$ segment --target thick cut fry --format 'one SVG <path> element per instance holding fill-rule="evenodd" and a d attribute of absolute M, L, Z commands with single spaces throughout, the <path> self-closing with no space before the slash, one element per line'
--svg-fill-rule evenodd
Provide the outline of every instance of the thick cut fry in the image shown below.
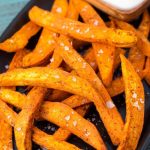
<path fill-rule="evenodd" d="M 40 106 L 42 101 L 44 100 L 44 97 L 47 91 L 47 89 L 46 88 L 38 87 L 34 87 L 29 93 L 27 96 L 27 100 L 22 110 L 19 114 L 17 118 L 17 121 L 15 122 L 15 137 L 18 150 L 19 149 L 25 150 L 26 149 L 31 150 L 32 148 L 31 133 L 31 129 L 33 125 L 33 121 L 35 113 L 36 113 Z M 21 131 L 16 130 L 16 129 L 20 128 L 22 129 L 22 133 L 19 132 Z"/>
<path fill-rule="evenodd" d="M 63 103 L 71 107 L 71 108 L 75 108 L 86 104 L 91 103 L 91 101 L 89 99 L 81 97 L 82 96 L 76 95 L 72 95 L 74 96 L 71 96 L 68 98 L 62 101 L 62 103 Z"/>
<path fill-rule="evenodd" d="M 51 102 L 45 102 L 42 106 L 40 110 L 41 111 L 40 115 L 45 119 L 49 119 L 47 120 L 50 121 L 62 127 L 63 128 L 67 129 L 71 132 L 78 136 L 86 142 L 93 146 L 94 148 L 99 149 L 106 149 L 104 144 L 95 127 L 95 126 L 88 121 L 84 119 L 76 112 L 66 105 L 62 104 L 63 103 Z"/>
<path fill-rule="evenodd" d="M 117 20 L 114 20 L 118 27 L 125 30 L 133 31 L 137 36 L 138 37 L 137 46 L 143 53 L 144 55 L 149 56 L 150 56 L 150 43 L 147 38 L 142 34 L 144 33 L 140 33 L 142 32 L 136 30 L 133 26 L 125 22 Z"/>
<path fill-rule="evenodd" d="M 54 137 L 45 133 L 44 136 L 44 137 L 48 138 L 48 143 L 46 140 L 45 144 L 42 139 L 43 139 L 43 135 L 42 137 L 40 136 L 44 134 L 42 133 L 44 132 L 40 130 L 35 127 L 33 127 L 33 141 L 38 144 L 42 144 L 40 145 L 46 147 L 51 147 L 51 149 L 60 149 L 63 144 L 64 147 L 62 148 L 67 148 L 68 146 L 71 150 L 78 149 L 77 147 L 69 143 L 56 140 Z M 15 112 L 3 102 L 0 99 L 0 116 L 6 120 L 6 122 L 13 126 L 14 126 L 15 123 L 17 119 L 17 113 Z M 22 132 L 20 128 L 17 129 L 21 131 L 19 132 Z M 3 109 L 4 107 L 4 111 Z M 54 143 L 56 144 L 53 144 Z"/>
<path fill-rule="evenodd" d="M 110 46 L 105 44 L 93 43 L 92 45 L 94 50 L 95 56 L 99 69 L 101 77 L 101 78 L 105 86 L 109 86 L 112 80 L 114 69 L 115 50 L 115 48 L 114 46 Z M 92 6 L 84 1 L 80 0 L 74 0 L 76 7 L 79 11 L 81 16 L 85 22 L 95 26 L 107 28 L 104 22 L 100 17 L 98 13 L 92 7 Z"/>
<path fill-rule="evenodd" d="M 64 141 L 59 142 L 61 141 L 60 140 L 58 141 L 52 136 L 45 133 L 37 128 L 34 128 L 33 131 L 33 141 L 37 143 L 38 145 L 42 145 L 41 146 L 50 150 L 78 150 L 80 149 L 75 146 Z"/>
<path fill-rule="evenodd" d="M 23 62 L 23 66 L 25 67 L 38 65 L 40 64 L 47 58 L 51 55 L 55 47 L 57 38 L 58 38 L 56 33 L 53 32 L 48 30 L 49 29 L 44 28 L 42 32 L 38 42 L 35 48 L 31 53 L 24 57 Z M 67 0 L 55 0 L 55 1 L 52 8 L 52 12 L 62 16 L 66 16 L 66 15 L 68 8 L 68 4 Z"/>
<path fill-rule="evenodd" d="M 121 77 L 120 77 L 116 78 L 116 79 L 112 81 L 111 86 L 107 88 L 107 90 L 109 93 L 111 97 L 117 96 L 118 95 L 124 92 L 125 88 L 124 90 L 124 84 L 122 84 L 123 82 L 123 78 Z M 145 69 L 140 72 L 136 72 L 138 73 L 140 78 L 141 78 L 141 80 L 146 76 L 147 72 L 147 70 Z"/>
<path fill-rule="evenodd" d="M 61 17 L 48 12 L 49 11 L 45 11 L 35 6 L 29 11 L 29 16 L 32 21 L 39 25 L 47 28 L 55 32 L 56 32 L 76 38 L 80 40 L 92 42 L 100 42 L 108 44 L 108 43 L 112 44 L 116 46 L 123 47 L 129 47 L 135 44 L 137 40 L 137 38 L 133 32 L 130 32 L 122 30 L 110 29 L 95 27 L 91 25 L 86 24 L 76 21 L 66 18 Z"/>
<path fill-rule="evenodd" d="M 12 127 L 6 122 L 2 119 L 0 117 L 0 149 L 12 149 L 13 145 L 12 147 Z M 24 57 L 27 53 L 27 51 L 25 50 L 19 50 L 21 51 L 17 51 L 12 60 L 9 66 L 9 69 L 7 70 L 11 70 L 15 68 L 20 68 L 22 65 L 22 61 L 23 55 Z M 2 91 L 0 91 L 1 93 L 0 95 L 3 94 L 3 97 L 5 93 L 2 93 Z M 7 94 L 5 95 L 9 100 L 9 97 Z M 10 87 L 11 89 L 15 89 L 15 87 Z M 9 91 L 12 91 L 10 90 L 7 91 L 7 89 L 6 90 L 7 92 L 6 93 Z M 2 90 L 4 89 L 5 91 L 5 88 L 2 88 Z"/>
<path fill-rule="evenodd" d="M 58 140 L 64 141 L 68 139 L 71 134 L 71 132 L 69 132 L 69 131 L 62 128 L 60 128 L 53 134 L 54 138 L 56 138 Z M 80 107 L 79 107 L 76 109 L 75 109 L 77 113 L 78 113 L 82 116 L 85 116 L 86 113 L 89 108 L 89 105 L 85 105 Z M 76 122 L 74 122 L 74 125 L 76 125 Z"/>
<path fill-rule="evenodd" d="M 59 69 L 55 69 L 55 70 L 45 67 L 36 67 L 38 68 L 20 69 L 16 69 L 0 75 L 0 86 L 18 86 L 16 85 L 22 86 L 26 85 L 35 86 L 40 86 L 44 87 L 57 89 L 67 91 L 71 93 L 79 95 L 89 99 L 94 102 L 95 105 L 110 135 L 114 142 L 115 143 L 119 143 L 120 141 L 121 133 L 123 126 L 123 122 L 121 116 L 117 112 L 115 106 L 110 100 L 110 99 L 106 102 L 105 103 L 99 94 L 97 94 L 97 93 L 87 81 L 77 76 L 73 75 L 71 75 L 68 73 Z M 111 125 L 114 124 L 114 126 Z M 115 120 L 113 119 L 116 118 Z"/>
<path fill-rule="evenodd" d="M 59 44 L 59 39 L 57 43 L 58 44 L 55 49 L 52 57 L 50 60 L 50 62 L 49 67 L 52 68 L 56 68 L 60 66 L 63 60 L 60 54 L 59 53 L 59 49 L 60 45 Z M 72 20 L 77 20 L 78 18 L 78 13 L 74 7 L 72 1 L 72 0 L 69 1 L 69 6 L 67 14 L 67 18 L 74 19 Z M 72 42 L 72 38 L 71 40 L 70 38 L 66 37 L 67 38 L 71 41 L 69 42 Z"/>
<path fill-rule="evenodd" d="M 1 43 L 0 44 L 0 49 L 5 51 L 8 52 L 15 52 L 24 48 L 27 44 L 29 39 L 34 35 L 40 30 L 40 27 L 35 24 L 34 23 L 30 21 L 31 22 L 26 23 L 22 28 L 11 37 L 3 42 Z"/>
<path fill-rule="evenodd" d="M 126 51 L 125 50 L 120 48 L 116 48 L 115 55 L 114 68 L 115 71 L 118 67 L 121 61 L 120 58 L 120 54 L 125 55 Z"/>
<path fill-rule="evenodd" d="M 23 57 L 29 53 L 29 51 L 25 49 L 19 51 L 17 51 L 14 56 L 9 66 L 9 70 L 11 70 L 15 68 L 18 68 L 23 67 L 22 63 Z"/>
<path fill-rule="evenodd" d="M 138 29 L 142 34 L 143 32 L 143 36 L 144 34 L 147 38 L 150 30 L 150 25 L 149 27 L 150 22 L 150 18 L 148 10 L 145 10 L 143 14 L 143 16 L 142 20 Z"/>
<path fill-rule="evenodd" d="M 150 57 L 148 57 L 146 61 L 146 65 L 145 68 L 147 71 L 145 78 L 146 82 L 150 85 Z"/>
<path fill-rule="evenodd" d="M 124 133 L 120 144 L 118 148 L 118 150 L 124 150 L 126 149 L 135 150 L 137 146 L 142 130 L 143 126 L 144 118 L 144 91 L 143 86 L 141 80 L 131 64 L 123 55 L 121 55 L 121 59 L 123 76 L 124 83 L 125 87 L 126 101 L 126 121 L 123 133 Z"/>
<path fill-rule="evenodd" d="M 12 150 L 12 146 L 13 148 L 12 143 L 12 129 L 11 125 L 6 122 L 1 118 L 0 119 L 0 149 L 3 150 Z"/>
<path fill-rule="evenodd" d="M 58 101 L 56 102 L 61 101 L 65 99 L 70 96 L 70 93 L 64 91 L 58 90 L 53 90 L 51 94 L 48 96 L 47 100 L 52 101 Z"/>
<path fill-rule="evenodd" d="M 107 91 L 100 80 L 97 76 L 93 69 L 90 66 L 78 53 L 74 50 L 69 42 L 65 37 L 61 36 L 60 41 L 61 48 L 59 49 L 62 56 L 62 57 L 67 64 L 76 71 L 78 75 L 89 81 L 102 97 L 103 98 L 103 102 L 104 106 L 103 106 L 104 108 L 106 104 L 107 106 L 108 101 L 113 105 L 112 109 L 108 108 L 109 115 L 112 121 L 111 121 L 114 125 L 115 129 L 110 129 L 110 128 L 109 124 L 104 124 L 107 130 L 112 130 L 110 131 L 108 131 L 112 140 L 113 140 L 113 143 L 119 143 L 119 138 L 118 138 L 120 135 L 119 133 L 117 138 L 117 135 L 118 134 L 114 134 L 115 131 L 119 132 L 117 133 L 121 132 L 123 126 L 123 122 L 121 117 L 115 106 L 112 101 L 110 96 L 109 95 Z M 114 117 L 115 115 L 115 120 L 113 119 Z M 112 133 L 110 132 L 112 131 Z"/>

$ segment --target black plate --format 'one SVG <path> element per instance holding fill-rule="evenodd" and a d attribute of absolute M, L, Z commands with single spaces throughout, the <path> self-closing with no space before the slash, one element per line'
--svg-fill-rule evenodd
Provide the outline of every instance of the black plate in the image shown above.
<path fill-rule="evenodd" d="M 50 9 L 52 5 L 53 1 L 54 0 L 31 0 L 12 22 L 5 31 L 0 38 L 0 42 L 6 39 L 12 35 L 14 33 L 24 24 L 28 21 L 28 11 L 32 6 L 36 5 L 44 9 Z M 150 118 L 150 88 L 144 80 L 143 82 L 145 89 L 145 96 L 146 100 L 145 111 L 145 120 L 144 127 L 138 146 L 137 150 L 150 150 L 150 127 L 149 123 L 148 118 Z M 108 135 L 104 127 L 102 122 L 99 117 L 98 113 L 96 111 L 94 106 L 92 106 L 89 112 L 86 116 L 86 118 L 95 124 L 103 138 L 105 143 L 107 146 L 109 150 L 113 150 L 117 148 L 116 147 L 112 145 L 112 144 Z M 9 64 L 10 61 L 13 55 L 14 54 L 9 54 L 5 52 L 1 51 L 0 52 L 0 72 L 4 72 L 6 69 L 5 70 L 5 65 Z M 57 130 L 57 126 L 48 122 L 44 121 L 45 122 L 35 122 L 35 125 L 44 131 L 51 134 L 56 130 Z M 123 94 L 113 98 L 116 105 L 123 118 L 125 118 L 125 107 L 124 96 Z M 84 142 L 75 136 L 71 136 L 68 140 L 70 142 L 85 150 L 93 150 L 93 148 L 88 145 Z M 28 45 L 28 47 L 32 49 L 35 45 L 35 41 L 37 41 L 37 37 L 33 37 L 30 41 Z M 106 20 L 107 20 L 105 13 L 99 12 L 102 17 Z M 33 150 L 40 149 L 37 145 L 33 143 Z M 133 23 L 138 24 L 139 21 L 136 21 Z M 19 92 L 23 89 L 18 88 Z M 15 143 L 14 145 L 14 149 L 16 150 Z"/>

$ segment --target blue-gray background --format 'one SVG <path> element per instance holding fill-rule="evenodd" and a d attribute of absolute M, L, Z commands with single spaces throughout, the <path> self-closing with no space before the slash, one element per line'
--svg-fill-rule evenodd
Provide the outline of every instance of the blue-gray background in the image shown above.
<path fill-rule="evenodd" d="M 0 0 L 0 36 L 2 33 L 7 27 L 12 20 L 17 14 L 30 0 Z"/>

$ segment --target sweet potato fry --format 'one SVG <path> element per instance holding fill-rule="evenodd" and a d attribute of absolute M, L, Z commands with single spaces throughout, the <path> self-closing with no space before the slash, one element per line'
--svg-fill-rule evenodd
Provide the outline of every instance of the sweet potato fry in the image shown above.
<path fill-rule="evenodd" d="M 128 47 L 132 46 L 136 43 L 137 39 L 137 38 L 133 32 L 123 31 L 125 30 L 107 29 L 101 28 L 86 24 L 66 18 L 61 17 L 52 13 L 50 13 L 47 11 L 45 11 L 35 6 L 29 11 L 29 18 L 34 22 L 39 25 L 47 28 L 55 32 L 56 32 L 76 38 L 80 40 L 92 42 L 98 42 L 114 44 L 115 46 L 124 47 Z"/>
<path fill-rule="evenodd" d="M 115 50 L 115 47 L 111 45 L 111 46 L 105 44 L 93 43 L 92 44 L 94 51 L 95 56 L 99 69 L 101 77 L 102 80 L 105 86 L 109 86 L 112 80 L 114 69 Z M 86 23 L 88 23 L 92 25 L 100 27 L 107 28 L 104 22 L 100 17 L 98 13 L 96 12 L 92 6 L 84 1 L 80 0 L 74 0 L 76 7 L 79 11 L 81 16 L 85 22 Z"/>
<path fill-rule="evenodd" d="M 150 56 L 150 43 L 147 38 L 142 34 L 144 33 L 140 33 L 142 32 L 136 30 L 133 26 L 125 22 L 117 20 L 114 20 L 118 27 L 125 30 L 133 31 L 137 36 L 138 37 L 137 46 L 143 53 L 144 55 L 149 56 Z"/>
<path fill-rule="evenodd" d="M 143 33 L 144 36 L 148 37 L 148 36 L 150 29 L 150 25 L 149 27 L 150 22 L 150 18 L 148 10 L 145 10 L 143 14 L 143 17 L 141 22 L 138 28 L 138 32 L 139 30 L 142 34 Z"/>
<path fill-rule="evenodd" d="M 7 52 L 15 52 L 24 48 L 27 44 L 29 39 L 34 35 L 40 30 L 40 27 L 35 24 L 34 23 L 30 21 L 31 22 L 26 23 L 19 31 L 18 29 L 18 33 L 17 31 L 13 36 L 6 40 L 1 43 L 0 44 L 0 49 Z"/>
<path fill-rule="evenodd" d="M 35 48 L 31 53 L 24 57 L 23 62 L 23 66 L 25 67 L 38 65 L 40 64 L 47 58 L 51 55 L 55 47 L 57 38 L 57 34 L 53 33 L 55 32 L 50 31 L 45 28 L 44 28 L 42 32 L 38 42 Z M 68 4 L 67 0 L 55 0 L 52 8 L 52 12 L 62 16 L 66 16 L 66 15 L 68 8 Z"/>
<path fill-rule="evenodd" d="M 74 108 L 87 104 L 92 102 L 88 99 L 83 97 L 82 97 L 78 95 L 74 95 L 72 96 L 71 96 L 68 98 L 62 101 L 62 103 L 63 103 L 71 107 L 72 108 Z"/>
<path fill-rule="evenodd" d="M 125 50 L 120 48 L 116 48 L 115 53 L 115 57 L 114 66 L 114 70 L 116 70 L 121 62 L 120 58 L 120 54 L 125 55 L 126 51 Z"/>
<path fill-rule="evenodd" d="M 40 111 L 41 111 L 40 115 L 45 119 L 49 119 L 47 120 L 50 121 L 68 130 L 78 136 L 86 142 L 93 146 L 94 148 L 99 149 L 106 149 L 105 146 L 94 125 L 89 122 L 81 117 L 79 114 L 66 105 L 62 104 L 63 103 L 51 102 L 45 102 L 41 107 Z M 76 123 L 76 124 L 74 123 L 75 121 Z"/>
<path fill-rule="evenodd" d="M 32 148 L 31 131 L 31 129 L 33 125 L 33 121 L 35 113 L 36 113 L 40 106 L 42 101 L 44 100 L 44 97 L 47 91 L 47 89 L 46 88 L 38 87 L 33 87 L 29 93 L 28 92 L 26 103 L 23 107 L 22 111 L 19 113 L 17 119 L 15 123 L 15 129 L 21 128 L 22 129 L 22 133 L 19 132 L 21 131 L 15 130 L 14 129 L 15 134 L 16 144 L 18 149 L 26 149 L 31 150 Z"/>
<path fill-rule="evenodd" d="M 119 143 L 120 138 L 122 132 L 121 131 L 123 127 L 123 122 L 121 117 L 117 111 L 114 104 L 110 101 L 110 99 L 105 102 L 104 101 L 101 97 L 92 87 L 87 81 L 77 76 L 73 75 L 71 75 L 68 73 L 59 69 L 55 69 L 55 70 L 45 67 L 35 67 L 37 68 L 21 69 L 16 69 L 0 75 L 0 86 L 15 86 L 19 85 L 22 86 L 26 85 L 35 86 L 40 86 L 44 87 L 57 89 L 66 91 L 75 94 L 82 96 L 89 99 L 94 102 L 95 105 L 107 129 L 110 135 L 114 142 L 115 143 Z M 107 119 L 105 118 L 107 115 Z M 112 118 L 116 118 L 115 120 Z M 110 126 L 110 122 L 112 123 Z M 111 125 L 114 124 L 114 126 Z"/>
<path fill-rule="evenodd" d="M 57 43 L 58 44 L 54 50 L 54 52 L 52 58 L 51 57 L 49 67 L 52 68 L 56 68 L 60 66 L 63 60 L 60 54 L 59 53 L 59 49 L 60 45 L 59 44 L 59 39 Z M 77 20 L 78 18 L 78 13 L 74 7 L 73 4 L 72 0 L 70 0 L 69 3 L 68 11 L 67 14 L 67 18 L 74 19 L 72 20 Z M 71 43 L 72 41 L 73 40 L 69 38 L 69 37 L 65 37 L 70 40 Z"/>
<path fill-rule="evenodd" d="M 145 68 L 147 71 L 145 78 L 146 82 L 150 85 L 150 57 L 148 57 L 146 61 L 146 65 Z"/>
<path fill-rule="evenodd" d="M 117 130 L 118 130 L 119 133 L 119 129 L 121 131 L 122 126 L 123 128 L 123 122 L 121 117 L 115 106 L 112 101 L 111 98 L 108 93 L 104 86 L 103 87 L 102 83 L 94 71 L 86 61 L 74 50 L 69 42 L 66 38 L 65 36 L 62 36 L 59 38 L 61 47 L 60 46 L 59 52 L 66 63 L 77 72 L 78 75 L 89 81 L 102 97 L 103 99 L 103 103 L 104 107 L 107 105 L 108 101 L 113 104 L 113 109 L 109 109 L 107 110 L 110 115 L 111 113 L 110 118 L 112 118 L 112 122 L 114 123 L 114 126 L 112 126 L 118 129 L 113 129 L 113 132 Z M 117 134 L 114 134 L 109 131 L 111 138 L 115 144 L 115 142 L 119 142 L 120 141 L 116 138 L 112 137 L 113 135 L 117 136 Z M 104 123 L 107 130 L 111 130 L 109 124 L 106 124 Z M 116 119 L 114 121 L 114 115 Z M 119 134 L 118 136 L 120 136 Z"/>
<path fill-rule="evenodd" d="M 43 134 L 43 131 L 40 130 L 35 127 L 33 127 L 33 138 L 34 142 L 41 145 L 42 146 L 54 149 L 60 149 L 62 145 L 63 145 L 65 149 L 69 147 L 70 149 L 75 150 L 73 149 L 78 149 L 77 147 L 66 142 L 59 141 L 54 138 L 52 138 L 54 137 L 45 133 L 44 135 Z M 14 126 L 15 123 L 17 118 L 17 113 L 13 111 L 10 107 L 0 100 L 0 116 L 2 116 L 2 118 L 6 120 L 6 122 L 13 126 Z M 44 136 L 44 137 L 48 138 L 48 142 L 46 141 L 45 143 L 41 141 L 43 141 L 43 137 Z M 20 128 L 17 129 L 21 131 L 19 132 L 22 132 Z M 3 112 L 3 107 L 6 110 L 4 111 Z M 41 138 L 41 135 L 43 135 L 43 136 Z M 53 144 L 54 143 L 56 144 Z"/>
<path fill-rule="evenodd" d="M 122 54 L 121 56 L 121 60 L 123 76 L 124 86 L 125 84 L 126 103 L 126 121 L 123 133 L 124 133 L 120 144 L 118 148 L 118 150 L 131 149 L 133 150 L 136 149 L 140 136 L 142 131 L 144 119 L 144 91 L 143 86 L 141 80 L 131 64 Z"/>
<path fill-rule="evenodd" d="M 1 118 L 0 121 L 0 133 L 1 131 L 0 136 L 0 149 L 2 150 L 6 150 L 4 149 L 8 150 L 11 150 L 13 148 L 12 143 L 12 129 L 11 125 L 6 122 Z"/>
<path fill-rule="evenodd" d="M 34 128 L 33 131 L 33 141 L 39 145 L 41 145 L 41 146 L 50 150 L 78 150 L 80 149 L 75 146 L 64 141 L 62 141 L 58 140 L 58 141 L 51 135 L 49 135 L 45 133 L 37 128 Z"/>
<path fill-rule="evenodd" d="M 68 139 L 71 134 L 71 132 L 69 132 L 69 131 L 62 128 L 60 128 L 53 134 L 54 138 L 56 138 L 58 140 L 64 141 Z M 75 109 L 77 113 L 78 113 L 82 116 L 84 116 L 89 108 L 89 105 L 85 105 L 80 107 L 79 107 Z M 74 125 L 76 125 L 76 122 L 74 122 Z"/>

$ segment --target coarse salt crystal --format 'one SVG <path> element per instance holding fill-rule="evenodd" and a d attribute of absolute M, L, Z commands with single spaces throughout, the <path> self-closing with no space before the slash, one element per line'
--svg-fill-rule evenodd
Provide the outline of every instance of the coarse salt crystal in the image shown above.
<path fill-rule="evenodd" d="M 9 115 L 6 117 L 9 119 L 12 117 Z"/>
<path fill-rule="evenodd" d="M 133 104 L 133 106 L 138 108 L 138 110 L 141 110 L 141 108 L 138 103 L 138 101 L 134 102 L 133 102 L 132 106 Z"/>
<path fill-rule="evenodd" d="M 72 79 L 75 83 L 77 81 L 76 77 L 73 76 Z"/>
<path fill-rule="evenodd" d="M 115 106 L 112 101 L 107 101 L 106 104 L 107 108 L 112 109 L 114 106 L 115 108 Z"/>
<path fill-rule="evenodd" d="M 39 53 L 42 53 L 43 50 L 41 49 L 40 48 Z"/>
<path fill-rule="evenodd" d="M 70 116 L 69 115 L 65 117 L 65 120 L 68 121 L 70 120 Z"/>
<path fill-rule="evenodd" d="M 5 65 L 5 69 L 8 69 L 9 67 L 9 65 Z"/>
<path fill-rule="evenodd" d="M 64 50 L 68 51 L 70 49 L 68 48 L 70 47 L 66 46 L 65 45 Z"/>
<path fill-rule="evenodd" d="M 98 52 L 98 54 L 103 54 L 104 53 L 102 49 L 101 48 Z"/>
<path fill-rule="evenodd" d="M 77 121 L 73 121 L 73 125 L 76 126 L 77 126 Z"/>
<path fill-rule="evenodd" d="M 93 68 L 95 66 L 95 62 L 90 62 L 90 64 Z"/>
<path fill-rule="evenodd" d="M 54 58 L 52 58 L 51 57 L 50 62 L 54 62 Z"/>
<path fill-rule="evenodd" d="M 9 43 L 14 43 L 14 40 L 12 39 L 8 40 L 11 42 Z"/>
<path fill-rule="evenodd" d="M 89 32 L 90 29 L 88 27 L 85 31 L 85 33 Z"/>
<path fill-rule="evenodd" d="M 143 105 L 144 101 L 142 98 L 141 98 L 139 99 L 140 103 L 142 103 Z"/>
<path fill-rule="evenodd" d="M 61 77 L 58 75 L 53 76 L 57 79 L 59 79 Z"/>
<path fill-rule="evenodd" d="M 80 29 L 77 29 L 76 32 L 79 33 L 80 31 Z"/>
<path fill-rule="evenodd" d="M 56 12 L 61 13 L 62 12 L 62 8 L 60 7 L 59 6 L 56 10 Z"/>
<path fill-rule="evenodd" d="M 95 20 L 93 24 L 96 26 L 98 26 L 99 22 L 98 20 Z"/>
<path fill-rule="evenodd" d="M 90 134 L 89 130 L 88 132 L 87 130 L 85 133 L 85 136 L 89 136 Z"/>
<path fill-rule="evenodd" d="M 86 68 L 86 62 L 83 62 L 83 63 L 82 67 L 85 68 Z"/>
<path fill-rule="evenodd" d="M 20 127 L 15 130 L 20 131 L 21 131 L 21 128 Z"/>
<path fill-rule="evenodd" d="M 132 98 L 136 98 L 135 99 L 137 98 L 137 94 L 135 92 L 132 94 Z"/>

